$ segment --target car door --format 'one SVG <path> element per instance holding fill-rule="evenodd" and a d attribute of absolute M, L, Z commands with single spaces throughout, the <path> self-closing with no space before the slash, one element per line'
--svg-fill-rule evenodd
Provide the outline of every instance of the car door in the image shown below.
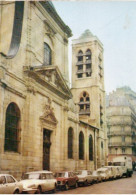
<path fill-rule="evenodd" d="M 46 191 L 50 190 L 49 189 L 49 184 L 48 177 L 48 173 L 42 173 L 41 178 L 43 182 L 42 187 L 43 192 Z"/>
<path fill-rule="evenodd" d="M 90 184 L 92 182 L 92 178 L 91 171 L 87 171 L 86 175 L 87 179 L 87 180 Z"/>
<path fill-rule="evenodd" d="M 75 185 L 76 183 L 76 178 L 73 172 L 71 172 L 71 186 Z"/>
<path fill-rule="evenodd" d="M 55 184 L 55 180 L 53 175 L 54 174 L 50 173 L 50 184 L 51 190 L 54 189 Z"/>
<path fill-rule="evenodd" d="M 6 180 L 5 176 L 0 176 L 0 194 L 8 194 L 8 191 L 6 189 Z"/>
<path fill-rule="evenodd" d="M 13 177 L 9 175 L 7 175 L 6 178 L 7 184 L 6 182 L 6 187 L 8 191 L 8 194 L 13 194 L 15 191 L 17 183 Z"/>

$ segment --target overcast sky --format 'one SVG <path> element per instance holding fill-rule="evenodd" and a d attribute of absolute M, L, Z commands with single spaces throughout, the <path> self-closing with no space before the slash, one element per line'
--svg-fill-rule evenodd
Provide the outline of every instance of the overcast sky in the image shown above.
<path fill-rule="evenodd" d="M 119 1 L 121 2 L 114 1 L 110 2 L 104 1 L 103 2 L 97 1 L 52 1 L 58 13 L 65 23 L 72 29 L 73 36 L 70 40 L 70 47 L 71 45 L 71 40 L 77 38 L 87 29 L 88 29 L 95 35 L 100 39 L 104 46 L 104 61 L 105 83 L 105 87 L 107 94 L 118 87 L 124 86 L 130 86 L 132 90 L 136 91 L 136 1 L 127 2 Z"/>

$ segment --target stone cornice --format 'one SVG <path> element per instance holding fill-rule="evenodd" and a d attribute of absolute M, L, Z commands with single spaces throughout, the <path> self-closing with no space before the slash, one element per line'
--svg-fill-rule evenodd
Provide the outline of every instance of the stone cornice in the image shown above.
<path fill-rule="evenodd" d="M 12 93 L 21 97 L 25 99 L 26 97 L 24 94 L 14 88 L 10 86 L 5 82 L 1 80 L 0 81 L 0 85 L 4 88 Z"/>
<path fill-rule="evenodd" d="M 47 9 L 46 10 L 51 16 L 54 20 L 59 26 L 67 35 L 69 37 L 73 36 L 72 35 L 72 32 L 70 28 L 64 23 L 56 11 L 53 7 L 54 6 L 51 6 L 50 2 L 46 1 L 40 1 L 39 3 L 45 8 L 43 9 Z"/>

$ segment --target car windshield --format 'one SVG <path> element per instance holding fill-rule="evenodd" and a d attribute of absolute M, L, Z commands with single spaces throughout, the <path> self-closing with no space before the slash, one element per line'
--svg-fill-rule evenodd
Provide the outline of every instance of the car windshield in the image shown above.
<path fill-rule="evenodd" d="M 82 173 L 82 171 L 76 171 L 75 174 L 77 175 L 81 175 Z"/>
<path fill-rule="evenodd" d="M 98 174 L 104 173 L 106 172 L 102 170 L 97 172 L 100 173 Z"/>
<path fill-rule="evenodd" d="M 63 173 L 55 173 L 55 177 L 57 178 L 58 177 L 66 177 L 66 173 L 65 172 Z"/>
<path fill-rule="evenodd" d="M 125 162 L 114 162 L 113 165 L 116 166 L 125 166 Z"/>
<path fill-rule="evenodd" d="M 30 174 L 25 174 L 23 175 L 23 179 L 40 179 L 40 174 L 38 173 L 32 173 Z"/>

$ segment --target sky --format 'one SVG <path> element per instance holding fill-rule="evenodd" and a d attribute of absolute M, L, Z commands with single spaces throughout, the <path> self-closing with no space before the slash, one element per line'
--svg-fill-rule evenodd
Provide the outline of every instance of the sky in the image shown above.
<path fill-rule="evenodd" d="M 105 89 L 107 93 L 111 92 L 119 87 L 125 86 L 129 86 L 132 90 L 136 92 L 136 1 L 110 1 L 74 1 L 58 1 L 52 0 L 53 3 L 57 12 L 64 22 L 71 28 L 73 36 L 69 40 L 69 60 L 70 72 L 71 70 L 71 40 L 78 38 L 87 28 L 95 35 L 96 35 L 103 44 L 104 50 L 104 65 L 105 85 Z"/>

